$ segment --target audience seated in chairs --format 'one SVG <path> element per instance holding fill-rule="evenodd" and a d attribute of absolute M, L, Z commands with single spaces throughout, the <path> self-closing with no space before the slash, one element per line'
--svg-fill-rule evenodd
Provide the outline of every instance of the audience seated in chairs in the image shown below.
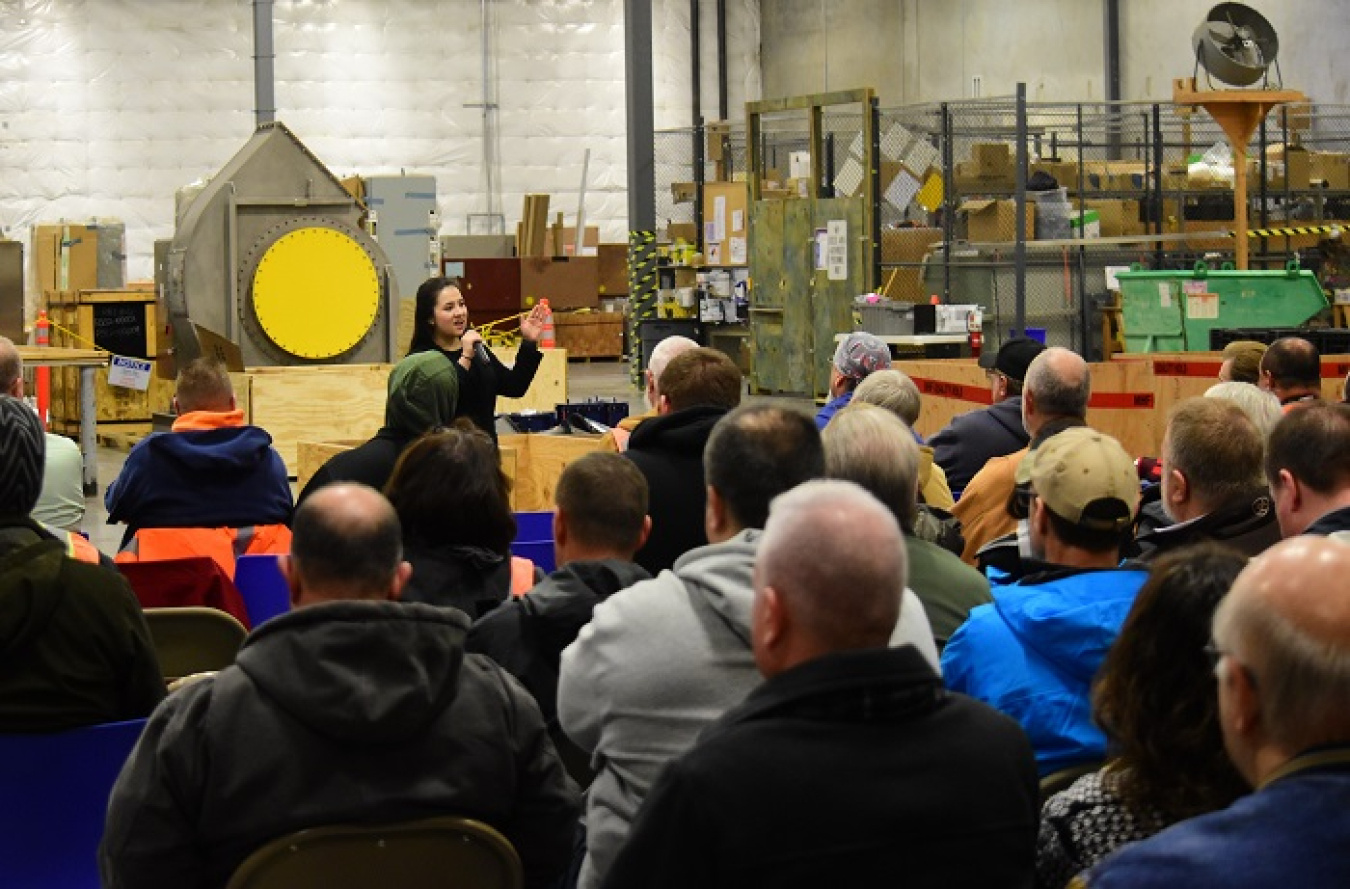
<path fill-rule="evenodd" d="M 1158 502 L 1164 514 L 1163 524 L 1138 534 L 1133 550 L 1140 562 L 1148 562 L 1173 549 L 1206 540 L 1220 541 L 1250 556 L 1259 553 L 1280 539 L 1280 531 L 1261 467 L 1265 447 L 1261 433 L 1242 408 L 1230 400 L 1202 397 L 1182 401 L 1170 411 L 1162 443 L 1162 471 Z"/>
<path fill-rule="evenodd" d="M 593 618 L 563 655 L 558 695 L 558 714 L 565 733 L 602 766 L 587 796 L 587 850 L 578 885 L 589 888 L 600 885 L 642 801 L 665 764 L 691 747 L 699 732 L 737 702 L 760 681 L 750 646 L 753 563 L 771 498 L 823 473 L 824 460 L 819 433 L 809 416 L 781 406 L 760 404 L 743 406 L 719 421 L 703 454 L 709 493 L 705 524 L 710 544 L 688 553 L 675 568 L 616 593 L 595 608 Z M 936 664 L 931 628 L 916 597 L 905 596 L 891 642 L 914 645 Z"/>
<path fill-rule="evenodd" d="M 1089 697 L 1091 680 L 1103 660 L 1146 577 L 1146 572 L 1118 568 L 1120 547 L 1131 526 L 1140 494 L 1134 463 L 1116 440 L 1083 426 L 1062 431 L 1031 452 L 1023 464 L 1033 492 L 1029 522 L 1032 553 L 1040 564 L 1012 583 L 991 585 L 994 604 L 979 606 L 950 639 L 942 655 L 942 672 L 949 688 L 983 700 L 1018 720 L 1030 736 L 1042 775 L 1105 756 L 1105 738 L 1091 720 Z"/>
<path fill-rule="evenodd" d="M 384 491 L 398 515 L 403 532 L 404 555 L 413 567 L 413 575 L 403 591 L 403 600 L 458 608 L 474 619 L 486 614 L 510 596 L 528 591 L 538 578 L 532 561 L 512 556 L 510 547 L 516 533 L 516 522 L 509 503 L 509 482 L 500 466 L 498 452 L 490 437 L 467 419 L 459 419 L 452 428 L 427 435 L 410 446 L 401 457 Z"/>
<path fill-rule="evenodd" d="M 109 524 L 126 523 L 124 550 L 142 529 L 176 529 L 157 536 L 153 547 L 142 541 L 138 558 L 145 560 L 207 554 L 217 558 L 232 576 L 233 552 L 261 552 L 277 536 L 273 527 L 289 525 L 293 504 L 285 466 L 265 430 L 244 423 L 243 411 L 238 409 L 226 367 L 212 358 L 199 358 L 187 364 L 179 374 L 173 405 L 178 415 L 170 433 L 152 434 L 132 448 L 119 475 L 108 486 L 105 496 Z M 227 541 L 222 548 L 216 538 Z"/>
<path fill-rule="evenodd" d="M 536 699 L 571 776 L 586 786 L 593 777 L 585 754 L 562 732 L 557 719 L 557 685 L 562 652 L 591 619 L 594 608 L 614 593 L 651 577 L 632 557 L 649 533 L 651 522 L 647 514 L 647 485 L 634 464 L 615 453 L 597 452 L 584 455 L 566 466 L 555 489 L 554 539 L 559 567 L 522 597 L 512 598 L 475 622 L 468 635 L 467 650 L 488 655 L 514 675 Z"/>
<path fill-rule="evenodd" d="M 856 482 L 889 508 L 902 529 L 908 565 L 908 586 L 923 604 L 937 647 L 941 649 L 974 608 L 991 602 L 988 580 L 949 551 L 913 535 L 912 529 L 917 509 L 916 496 L 920 452 L 910 429 L 893 413 L 858 400 L 834 416 L 822 435 L 826 457 L 826 476 Z"/>
<path fill-rule="evenodd" d="M 776 498 L 756 557 L 752 635 L 755 662 L 766 681 L 706 730 L 690 751 L 666 768 L 647 799 L 604 884 L 607 889 L 868 886 L 892 884 L 923 889 L 954 886 L 1005 887 L 1030 885 L 1038 798 L 1034 762 L 1026 737 L 1012 720 L 967 697 L 943 691 L 940 678 L 913 646 L 887 647 L 907 578 L 900 529 L 885 507 L 854 484 L 818 480 Z M 826 432 L 842 419 L 851 407 L 833 418 Z"/>
<path fill-rule="evenodd" d="M 197 886 L 222 888 L 244 858 L 272 839 L 304 828 L 349 822 L 388 823 L 445 814 L 477 818 L 500 830 L 521 854 L 527 886 L 549 886 L 570 861 L 578 798 L 553 749 L 536 703 L 490 659 L 462 651 L 470 621 L 457 610 L 396 601 L 412 569 L 401 558 L 401 534 L 395 512 L 378 492 L 358 485 L 338 484 L 317 492 L 296 511 L 293 553 L 282 561 L 297 609 L 260 626 L 240 650 L 235 665 L 178 690 L 157 709 L 113 791 L 100 860 L 105 889 Z"/>
<path fill-rule="evenodd" d="M 1026 482 L 1020 470 L 1027 454 L 1064 429 L 1086 425 L 1086 415 L 1091 386 L 1090 368 L 1081 356 L 1059 346 L 1037 352 L 1026 369 L 1024 390 L 1020 398 L 1021 422 L 1030 439 L 1027 447 L 1004 456 L 993 456 L 970 480 L 952 513 L 961 521 L 966 544 L 962 557 L 968 563 L 984 569 L 992 565 L 1007 573 L 1016 573 L 1016 565 L 1029 555 L 1025 525 L 1018 526 L 1026 517 L 1025 509 L 1011 507 L 1018 505 L 1014 490 Z"/>
<path fill-rule="evenodd" d="M 392 369 L 388 378 L 384 426 L 368 441 L 350 450 L 336 454 L 315 472 L 297 498 L 297 505 L 325 485 L 341 481 L 356 482 L 382 490 L 391 476 L 399 457 L 410 444 L 433 429 L 450 425 L 455 418 L 459 392 L 459 371 L 452 360 L 438 349 L 408 355 Z"/>
<path fill-rule="evenodd" d="M 635 428 L 624 455 L 638 467 L 648 483 L 652 531 L 634 559 L 653 575 L 672 567 L 680 556 L 709 542 L 704 530 L 705 486 L 703 462 L 704 448 L 717 422 L 740 403 L 743 382 L 739 368 L 723 352 L 702 347 L 678 353 L 660 374 L 657 415 Z"/>
<path fill-rule="evenodd" d="M 116 572 L 68 556 L 66 544 L 28 517 L 42 485 L 45 433 L 35 412 L 23 401 L 0 395 L 0 577 L 0 733 L 49 732 L 146 716 L 165 695 L 164 683 L 141 609 L 126 581 Z"/>
<path fill-rule="evenodd" d="M 1250 561 L 1216 611 L 1208 653 L 1215 657 L 1219 722 L 1229 759 L 1254 791 L 1219 811 L 1192 817 L 1146 839 L 1124 846 L 1073 883 L 1094 889 L 1200 887 L 1251 889 L 1286 886 L 1302 889 L 1336 889 L 1350 885 L 1350 819 L 1350 670 L 1350 596 L 1327 594 L 1342 591 L 1350 571 L 1350 545 L 1314 536 L 1303 536 L 1281 542 Z"/>
<path fill-rule="evenodd" d="M 1342 403 L 1308 403 L 1285 415 L 1272 432 L 1266 448 L 1265 470 L 1282 534 L 1286 537 L 1304 534 L 1346 536 L 1350 531 L 1350 460 L 1350 405 Z"/>
<path fill-rule="evenodd" d="M 1217 544 L 1207 543 L 1177 550 L 1156 561 L 1100 671 L 1093 692 L 1094 719 L 1105 729 L 1111 751 L 1109 763 L 1048 800 L 1043 809 L 1037 855 L 1037 885 L 1043 889 L 1062 889 L 1076 873 L 1089 868 L 1126 843 L 1142 839 L 1186 818 L 1224 808 L 1248 790 L 1224 752 L 1212 664 L 1204 652 L 1214 611 L 1247 561 L 1244 555 Z"/>
<path fill-rule="evenodd" d="M 1321 399 L 1321 363 L 1319 349 L 1309 341 L 1299 337 L 1283 337 L 1272 343 L 1261 357 L 1259 383 L 1261 388 L 1269 390 L 1276 396 L 1285 412 L 1300 404 Z"/>

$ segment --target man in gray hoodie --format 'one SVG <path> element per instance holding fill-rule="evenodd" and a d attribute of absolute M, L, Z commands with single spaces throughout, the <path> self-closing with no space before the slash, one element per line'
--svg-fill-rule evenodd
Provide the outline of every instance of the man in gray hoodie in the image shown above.
<path fill-rule="evenodd" d="M 761 680 L 751 648 L 752 568 L 772 498 L 824 473 L 824 454 L 812 417 L 787 408 L 759 404 L 740 407 L 717 424 L 703 453 L 707 488 L 706 531 L 710 544 L 683 555 L 670 570 L 611 596 L 595 609 L 593 619 L 563 655 L 558 697 L 558 716 L 563 729 L 575 744 L 590 752 L 597 775 L 587 795 L 587 849 L 579 880 L 580 889 L 596 889 L 621 847 L 639 807 L 664 766 L 692 746 L 700 731 L 742 700 Z M 930 662 L 936 662 L 930 628 L 917 599 L 908 593 L 893 643 L 900 639 L 922 646 Z"/>

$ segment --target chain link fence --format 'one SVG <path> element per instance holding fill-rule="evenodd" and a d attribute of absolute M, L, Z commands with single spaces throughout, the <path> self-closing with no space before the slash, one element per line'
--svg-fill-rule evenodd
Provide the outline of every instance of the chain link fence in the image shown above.
<path fill-rule="evenodd" d="M 1220 129 L 1205 111 L 1161 103 L 1024 104 L 1005 98 L 881 109 L 878 122 L 879 270 L 873 289 L 892 299 L 977 305 L 984 312 L 986 348 L 995 348 L 1015 327 L 1043 330 L 1048 343 L 1066 346 L 1094 359 L 1103 352 L 1102 308 L 1111 302 L 1110 270 L 1137 264 L 1153 269 L 1186 269 L 1201 261 L 1216 265 L 1233 260 L 1235 213 L 1233 156 Z M 1272 111 L 1253 136 L 1247 150 L 1250 267 L 1282 268 L 1293 259 L 1319 273 L 1327 289 L 1350 288 L 1350 263 L 1339 234 L 1350 222 L 1350 106 L 1294 105 Z M 709 136 L 708 127 L 657 133 L 657 215 L 663 241 L 673 222 L 702 246 L 702 184 L 746 172 L 745 128 L 734 124 Z M 813 185 L 793 176 L 793 154 L 810 150 L 809 121 L 804 115 L 765 118 L 760 148 L 763 196 L 782 199 Z M 815 194 L 829 198 L 850 181 L 849 162 L 857 156 L 857 114 L 825 113 L 821 119 L 823 155 Z M 1025 182 L 1018 182 L 1018 144 L 1026 146 Z"/>

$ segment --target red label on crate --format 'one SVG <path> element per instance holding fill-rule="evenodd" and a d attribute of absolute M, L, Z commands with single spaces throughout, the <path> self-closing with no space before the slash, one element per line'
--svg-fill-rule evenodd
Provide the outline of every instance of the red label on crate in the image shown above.
<path fill-rule="evenodd" d="M 945 381 L 914 377 L 914 381 L 922 393 L 955 400 L 960 400 L 985 405 L 992 405 L 992 394 L 990 388 Z"/>
<path fill-rule="evenodd" d="M 1344 378 L 1348 374 L 1350 374 L 1350 362 L 1340 361 L 1323 361 L 1321 365 L 1322 377 L 1332 379 Z"/>
<path fill-rule="evenodd" d="M 1088 408 L 1107 409 L 1152 409 L 1155 405 L 1155 398 L 1152 392 L 1109 392 L 1107 393 L 1097 393 L 1090 396 Z"/>
<path fill-rule="evenodd" d="M 1207 361 L 1172 361 L 1154 360 L 1153 365 L 1153 372 L 1156 376 L 1217 378 L 1223 362 Z"/>

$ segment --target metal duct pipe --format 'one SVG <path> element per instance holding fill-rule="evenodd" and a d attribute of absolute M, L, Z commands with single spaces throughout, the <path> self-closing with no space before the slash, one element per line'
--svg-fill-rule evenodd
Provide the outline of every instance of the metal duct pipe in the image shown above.
<path fill-rule="evenodd" d="M 717 54 L 718 62 L 718 104 L 720 120 L 727 120 L 729 111 L 728 84 L 727 39 L 726 0 L 717 0 L 716 9 Z"/>
<path fill-rule="evenodd" d="M 273 17 L 273 0 L 253 0 L 254 73 L 255 85 L 255 126 L 275 121 L 275 82 L 274 65 L 275 59 Z"/>
<path fill-rule="evenodd" d="M 690 0 L 691 67 L 692 113 L 692 126 L 698 129 L 702 124 L 701 93 L 701 57 L 699 12 L 700 0 Z"/>

